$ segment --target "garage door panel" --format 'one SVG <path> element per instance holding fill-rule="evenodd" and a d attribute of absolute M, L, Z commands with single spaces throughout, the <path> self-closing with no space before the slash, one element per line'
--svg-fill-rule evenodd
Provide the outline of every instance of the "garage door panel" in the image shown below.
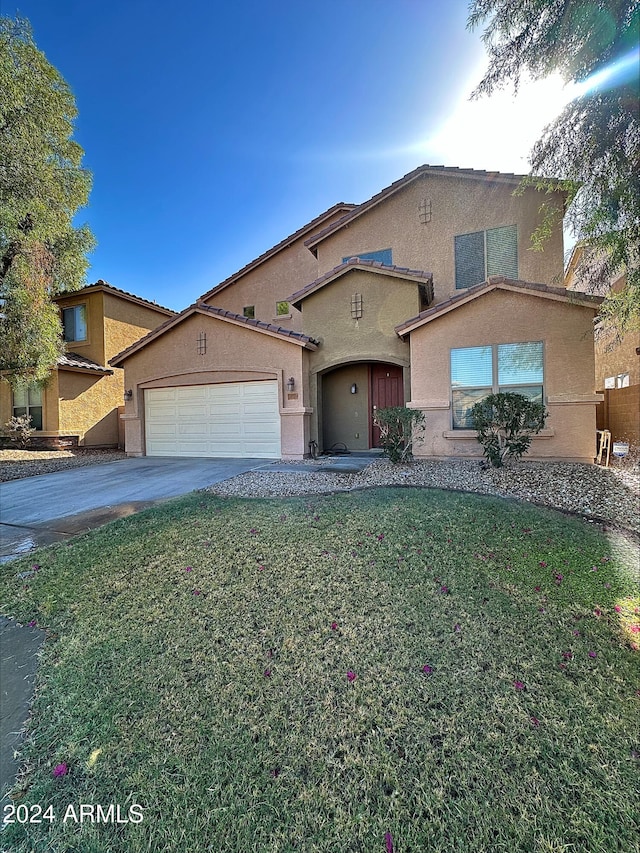
<path fill-rule="evenodd" d="M 191 423 L 187 422 L 188 423 L 181 422 L 177 433 L 179 437 L 208 438 L 208 431 L 206 423 L 198 422 Z"/>
<path fill-rule="evenodd" d="M 178 387 L 174 389 L 176 400 L 180 401 L 205 400 L 208 398 L 207 389 L 210 386 L 187 386 L 185 387 Z"/>
<path fill-rule="evenodd" d="M 280 456 L 280 422 L 277 381 L 266 381 L 145 390 L 146 451 L 149 456 L 203 456 L 276 458 Z"/>
<path fill-rule="evenodd" d="M 209 407 L 206 403 L 198 404 L 185 402 L 185 403 L 177 407 L 176 413 L 177 417 L 180 421 L 189 421 L 196 419 L 204 420 L 210 415 Z"/>

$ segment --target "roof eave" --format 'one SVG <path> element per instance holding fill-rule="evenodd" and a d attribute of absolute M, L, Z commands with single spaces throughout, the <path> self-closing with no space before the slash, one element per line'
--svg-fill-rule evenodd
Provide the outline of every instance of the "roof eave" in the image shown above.
<path fill-rule="evenodd" d="M 399 337 L 404 338 L 418 328 L 453 311 L 486 294 L 497 290 L 501 290 L 524 294 L 534 295 L 545 299 L 567 303 L 592 310 L 597 313 L 603 298 L 585 294 L 579 294 L 575 291 L 567 291 L 563 288 L 555 288 L 542 284 L 513 280 L 502 277 L 491 277 L 486 281 L 472 287 L 402 323 L 394 328 Z"/>

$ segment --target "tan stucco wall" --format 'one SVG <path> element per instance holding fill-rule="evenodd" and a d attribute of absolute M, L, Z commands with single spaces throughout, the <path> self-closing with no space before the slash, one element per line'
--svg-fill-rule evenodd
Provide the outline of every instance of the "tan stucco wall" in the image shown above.
<path fill-rule="evenodd" d="M 58 371 L 54 369 L 42 391 L 43 423 L 43 430 L 37 435 L 58 434 Z M 1 380 L 0 385 L 0 428 L 13 416 L 13 396 L 8 381 Z"/>
<path fill-rule="evenodd" d="M 411 335 L 412 389 L 411 405 L 424 411 L 426 416 L 425 443 L 415 451 L 417 456 L 481 456 L 481 448 L 471 431 L 453 431 L 451 421 L 450 348 L 536 341 L 544 341 L 544 401 L 549 413 L 544 436 L 534 439 L 528 457 L 568 459 L 591 462 L 595 454 L 595 408 L 598 398 L 594 393 L 593 310 L 539 297 L 495 290 L 415 330 Z"/>
<path fill-rule="evenodd" d="M 557 285 L 562 284 L 563 266 L 562 228 L 558 227 L 541 252 L 529 251 L 531 234 L 540 221 L 539 206 L 551 199 L 530 188 L 522 197 L 513 197 L 514 185 L 495 180 L 485 180 L 446 175 L 424 175 L 325 240 L 318 247 L 318 273 L 322 275 L 343 261 L 343 257 L 390 248 L 394 265 L 433 272 L 435 301 L 443 301 L 455 292 L 454 236 L 505 225 L 518 224 L 518 243 L 519 279 Z M 423 225 L 419 217 L 419 205 L 425 198 L 431 203 L 431 221 Z"/>
<path fill-rule="evenodd" d="M 118 446 L 118 408 L 123 403 L 123 370 L 116 370 L 113 376 L 103 375 L 92 375 L 82 372 L 59 370 L 59 430 L 65 434 L 79 435 L 79 444 L 83 446 Z"/>
<path fill-rule="evenodd" d="M 304 351 L 298 345 L 205 315 L 197 314 L 186 319 L 127 359 L 125 363 L 125 386 L 133 390 L 133 399 L 125 405 L 126 452 L 131 455 L 144 454 L 144 388 L 267 379 L 278 379 L 281 421 L 282 455 L 289 458 L 301 458 L 308 453 L 309 415 L 303 379 Z M 198 355 L 197 338 L 203 331 L 207 336 L 207 353 Z M 295 380 L 295 390 L 290 396 L 285 384 L 291 376 Z"/>
<path fill-rule="evenodd" d="M 416 283 L 362 270 L 352 270 L 306 298 L 302 308 L 304 333 L 321 342 L 319 349 L 309 354 L 310 368 L 314 373 L 342 363 L 360 361 L 383 361 L 409 366 L 409 347 L 395 333 L 395 326 L 419 312 L 419 291 Z M 354 292 L 362 295 L 363 317 L 357 320 L 351 318 L 351 301 Z"/>
<path fill-rule="evenodd" d="M 132 301 L 123 299 L 106 292 L 103 295 L 104 327 L 105 353 L 105 362 L 134 343 L 149 332 L 171 317 L 164 312 L 155 310 Z"/>
<path fill-rule="evenodd" d="M 269 322 L 273 322 L 284 328 L 301 331 L 301 321 L 300 311 L 292 308 L 290 317 L 276 315 L 276 302 L 286 300 L 289 295 L 318 277 L 318 262 L 314 255 L 303 245 L 312 232 L 305 232 L 303 236 L 293 241 L 290 245 L 262 263 L 256 268 L 247 272 L 219 293 L 205 300 L 206 304 L 222 308 L 242 315 L 245 306 L 255 305 L 255 318 Z M 324 220 L 318 230 L 326 227 L 344 214 L 339 213 Z"/>
<path fill-rule="evenodd" d="M 596 336 L 595 358 L 596 384 L 597 391 L 605 388 L 605 378 L 627 373 L 629 374 L 629 385 L 640 385 L 640 357 L 636 352 L 636 348 L 640 347 L 640 331 L 632 331 L 623 337 L 620 343 L 616 343 L 604 333 L 600 336 Z"/>
<path fill-rule="evenodd" d="M 118 445 L 118 425 L 117 407 L 122 406 L 124 387 L 124 371 L 116 368 L 113 375 L 97 374 L 66 370 L 54 370 L 43 392 L 43 429 L 41 435 L 78 435 L 80 445 Z M 100 290 L 90 292 L 77 292 L 56 299 L 60 310 L 82 304 L 86 306 L 87 328 L 87 341 L 68 342 L 66 350 L 77 353 L 105 366 L 109 358 L 126 348 L 167 319 L 167 313 Z M 0 382 L 0 424 L 6 423 L 12 412 L 12 396 L 8 383 Z"/>
<path fill-rule="evenodd" d="M 400 339 L 394 330 L 396 325 L 419 312 L 419 292 L 417 283 L 363 270 L 351 270 L 306 298 L 302 305 L 302 312 L 304 333 L 321 342 L 317 351 L 308 353 L 311 415 L 310 419 L 311 437 L 318 442 L 320 449 L 326 449 L 335 441 L 341 441 L 353 449 L 368 449 L 368 423 L 361 414 L 350 413 L 353 400 L 347 401 L 343 416 L 337 416 L 345 431 L 342 439 L 333 431 L 324 436 L 324 429 L 330 422 L 323 409 L 326 404 L 323 391 L 325 376 L 330 386 L 331 380 L 329 371 L 335 367 L 375 362 L 392 363 L 403 367 L 405 371 L 407 398 L 408 394 L 410 348 L 408 342 Z M 357 320 L 351 318 L 351 302 L 353 293 L 359 293 L 362 297 L 363 316 Z M 367 384 L 365 380 L 359 401 L 363 401 Z M 363 429 L 359 428 L 360 420 L 364 420 Z M 356 431 L 361 437 L 355 439 Z"/>
<path fill-rule="evenodd" d="M 84 304 L 86 307 L 87 337 L 86 341 L 75 341 L 67 343 L 67 351 L 77 353 L 102 365 L 106 365 L 105 348 L 105 341 L 103 323 L 103 291 L 94 291 L 96 292 L 81 294 L 82 293 L 71 294 L 67 297 L 56 299 L 62 316 L 62 309 Z"/>

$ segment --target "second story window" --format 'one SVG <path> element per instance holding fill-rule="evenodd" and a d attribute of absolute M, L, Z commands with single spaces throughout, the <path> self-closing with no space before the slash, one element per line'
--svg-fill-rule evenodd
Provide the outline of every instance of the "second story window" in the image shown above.
<path fill-rule="evenodd" d="M 502 275 L 508 278 L 518 279 L 517 225 L 511 225 L 455 236 L 454 241 L 455 267 L 455 289 L 463 289 L 480 283 L 493 275 Z"/>
<path fill-rule="evenodd" d="M 66 342 L 87 341 L 86 305 L 78 305 L 72 307 L 63 309 L 62 315 L 64 334 L 64 339 Z"/>
<path fill-rule="evenodd" d="M 276 316 L 288 316 L 290 313 L 290 309 L 289 302 L 285 301 L 280 301 L 276 303 Z"/>
<path fill-rule="evenodd" d="M 370 252 L 356 253 L 343 257 L 342 262 L 345 263 L 352 258 L 358 258 L 362 260 L 372 260 L 387 265 L 392 265 L 392 248 Z"/>
<path fill-rule="evenodd" d="M 243 316 L 247 318 L 254 319 L 255 317 L 255 305 L 250 305 L 243 308 Z"/>

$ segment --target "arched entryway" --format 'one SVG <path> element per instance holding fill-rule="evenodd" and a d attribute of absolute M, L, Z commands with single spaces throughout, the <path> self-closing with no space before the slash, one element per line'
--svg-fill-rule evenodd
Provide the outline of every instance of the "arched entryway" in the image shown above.
<path fill-rule="evenodd" d="M 379 446 L 379 432 L 373 423 L 373 415 L 376 408 L 404 405 L 406 399 L 404 373 L 402 366 L 386 363 L 368 362 L 343 365 L 321 374 L 322 424 L 321 449 L 326 451 L 343 446 L 350 451 L 362 451 Z"/>

